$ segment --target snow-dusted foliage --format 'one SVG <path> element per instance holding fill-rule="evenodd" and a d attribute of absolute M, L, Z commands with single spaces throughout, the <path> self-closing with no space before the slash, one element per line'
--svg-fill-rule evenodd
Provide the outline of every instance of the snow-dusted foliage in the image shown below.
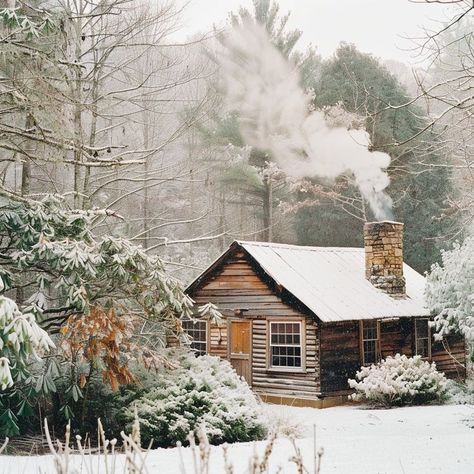
<path fill-rule="evenodd" d="M 88 387 L 90 373 L 101 372 L 104 382 L 116 388 L 133 380 L 127 363 L 136 358 L 148 365 L 156 366 L 165 363 L 159 352 L 165 344 L 167 335 L 171 333 L 179 337 L 182 329 L 179 319 L 192 317 L 192 301 L 184 292 L 181 283 L 168 275 L 159 257 L 147 254 L 142 248 L 123 238 L 107 234 L 97 235 L 96 224 L 108 219 L 122 219 L 109 210 L 70 210 L 64 198 L 50 195 L 38 201 L 28 199 L 21 202 L 2 199 L 0 218 L 0 276 L 5 284 L 5 289 L 20 292 L 19 308 L 9 309 L 14 318 L 14 328 L 41 336 L 38 326 L 30 326 L 35 319 L 45 331 L 61 328 L 57 337 L 62 340 L 56 353 L 44 363 L 35 365 L 35 372 L 22 371 L 20 380 L 0 395 L 0 436 L 18 434 L 20 430 L 17 420 L 33 415 L 37 397 L 48 397 L 56 391 L 60 415 L 68 419 L 76 416 L 88 403 L 92 394 Z M 35 349 L 34 342 L 9 333 L 11 347 L 22 354 Z M 17 362 L 7 355 L 8 360 L 1 360 L 2 386 L 12 385 L 7 371 L 11 368 L 14 382 Z M 205 317 L 216 318 L 216 309 L 207 305 L 199 312 Z M 65 373 L 74 375 L 68 378 L 68 385 L 58 394 L 59 389 L 64 386 Z M 25 317 L 19 317 L 16 311 L 23 313 Z"/>
<path fill-rule="evenodd" d="M 249 441 L 263 438 L 266 433 L 265 416 L 259 403 L 247 384 L 239 377 L 227 361 L 211 356 L 194 357 L 190 352 L 180 352 L 179 358 L 180 368 L 159 371 L 156 376 L 156 383 L 126 410 L 126 417 L 130 422 L 133 420 L 136 408 L 139 417 L 143 444 L 146 445 L 152 438 L 157 446 L 173 446 L 179 441 L 186 444 L 188 435 L 192 431 L 203 427 L 211 443 L 216 444 L 224 442 Z"/>
<path fill-rule="evenodd" d="M 442 263 L 433 265 L 430 273 L 427 278 L 426 297 L 429 308 L 435 315 L 434 324 L 439 338 L 453 331 L 461 333 L 470 341 L 474 341 L 474 238 L 467 238 L 462 245 L 458 243 L 454 245 L 453 249 L 442 253 Z"/>
<path fill-rule="evenodd" d="M 37 325 L 34 315 L 30 313 L 25 314 L 20 311 L 14 301 L 0 294 L 0 392 L 14 385 L 14 380 L 12 376 L 11 369 L 21 370 L 31 355 L 38 358 L 40 353 L 49 351 L 50 349 L 54 348 L 54 344 L 46 332 Z M 3 288 L 3 283 L 0 277 L 0 292 Z"/>
<path fill-rule="evenodd" d="M 460 382 L 452 380 L 448 380 L 448 389 L 449 403 L 455 404 L 459 404 L 474 405 L 474 379 L 468 377 L 464 382 Z"/>
<path fill-rule="evenodd" d="M 147 254 L 142 248 L 125 239 L 107 235 L 97 237 L 93 232 L 94 222 L 113 213 L 100 210 L 85 211 L 68 209 L 63 199 L 56 196 L 47 196 L 41 202 L 13 203 L 3 207 L 0 217 L 0 236 L 6 245 L 0 245 L 3 258 L 0 271 L 7 288 L 21 284 L 34 290 L 29 296 L 27 309 L 42 319 L 62 321 L 69 315 L 87 313 L 92 305 L 120 308 L 120 312 L 138 314 L 147 319 L 165 323 L 170 330 L 176 328 L 176 317 L 190 317 L 192 302 L 184 293 L 180 282 L 167 275 L 160 259 L 156 256 Z"/>
<path fill-rule="evenodd" d="M 356 400 L 366 401 L 371 404 L 386 406 L 399 406 L 413 404 L 421 404 L 445 400 L 447 388 L 447 380 L 444 374 L 436 370 L 436 365 L 423 360 L 420 356 L 409 357 L 398 354 L 393 357 L 389 357 L 375 365 L 363 367 L 356 374 L 356 379 L 349 379 L 349 386 L 357 391 L 352 397 Z"/>

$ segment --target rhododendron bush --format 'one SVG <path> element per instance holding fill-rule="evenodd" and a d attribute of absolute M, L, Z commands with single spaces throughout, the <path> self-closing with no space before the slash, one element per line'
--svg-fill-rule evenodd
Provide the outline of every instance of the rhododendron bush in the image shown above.
<path fill-rule="evenodd" d="M 0 252 L 2 256 L 0 275 L 5 287 L 0 289 L 15 297 L 18 306 L 6 296 L 1 296 L 0 325 L 0 365 L 0 436 L 16 434 L 34 424 L 39 428 L 41 418 L 51 412 L 59 425 L 66 420 L 77 419 L 82 426 L 88 417 L 90 401 L 93 394 L 88 386 L 97 374 L 115 390 L 121 385 L 135 381 L 128 362 L 137 359 L 150 367 L 165 363 L 159 352 L 166 343 L 167 333 L 183 339 L 180 319 L 193 317 L 193 303 L 178 280 L 169 275 L 159 257 L 147 254 L 143 248 L 124 238 L 94 231 L 98 219 L 121 219 L 113 211 L 96 209 L 87 210 L 70 209 L 64 197 L 48 194 L 38 200 L 24 199 L 19 202 L 5 199 L 0 202 Z M 25 360 L 35 353 L 53 346 L 46 332 L 55 334 L 57 349 L 27 374 L 23 371 L 17 383 L 12 384 L 21 365 L 18 361 L 20 356 Z M 217 309 L 210 304 L 199 309 L 199 317 L 217 318 Z"/>
<path fill-rule="evenodd" d="M 154 445 L 163 447 L 174 446 L 178 442 L 186 443 L 190 432 L 203 428 L 212 444 L 227 442 L 248 441 L 263 438 L 267 432 L 264 415 L 260 404 L 247 384 L 236 373 L 229 362 L 213 356 L 195 357 L 188 352 L 181 352 L 176 357 L 180 366 L 177 368 L 160 370 L 156 375 L 156 383 L 126 410 L 126 419 L 131 423 L 137 410 L 141 430 L 142 442 L 145 446 L 153 439 Z"/>
<path fill-rule="evenodd" d="M 46 332 L 37 325 L 34 315 L 30 313 L 25 314 L 20 311 L 14 301 L 0 294 L 0 392 L 14 385 L 14 376 L 12 376 L 12 371 L 17 374 L 23 370 L 30 356 L 38 358 L 38 352 L 46 352 L 55 347 L 54 344 Z M 0 277 L 0 290 L 4 287 Z"/>
<path fill-rule="evenodd" d="M 444 374 L 436 370 L 436 365 L 423 360 L 420 356 L 409 357 L 398 354 L 393 357 L 388 357 L 375 365 L 363 367 L 356 374 L 356 379 L 349 379 L 349 386 L 355 390 L 354 399 L 367 402 L 374 405 L 391 406 L 398 406 L 443 401 L 447 392 L 447 380 Z"/>

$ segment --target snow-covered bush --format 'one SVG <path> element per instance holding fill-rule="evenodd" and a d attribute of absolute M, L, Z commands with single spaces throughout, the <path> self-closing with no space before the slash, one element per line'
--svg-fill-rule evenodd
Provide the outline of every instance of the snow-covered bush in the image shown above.
<path fill-rule="evenodd" d="M 30 356 L 38 358 L 38 352 L 46 352 L 55 347 L 54 344 L 46 332 L 37 325 L 34 315 L 30 313 L 22 313 L 14 301 L 0 294 L 0 393 L 13 385 L 14 381 L 11 371 L 19 372 L 24 368 Z M 0 276 L 0 292 L 4 287 L 3 282 Z"/>
<path fill-rule="evenodd" d="M 448 381 L 448 399 L 449 403 L 456 404 L 461 404 L 474 405 L 474 379 L 468 379 L 463 382 L 459 382 L 451 380 Z"/>
<path fill-rule="evenodd" d="M 423 360 L 420 356 L 409 357 L 398 354 L 394 357 L 389 357 L 375 365 L 363 367 L 356 374 L 356 379 L 349 379 L 349 386 L 356 390 L 353 399 L 367 402 L 374 405 L 391 406 L 398 406 L 414 404 L 423 404 L 433 402 L 441 402 L 446 398 L 447 388 L 447 380 L 444 374 L 436 370 L 436 365 Z"/>
<path fill-rule="evenodd" d="M 16 303 L 10 298 L 0 295 L 0 436 L 10 436 L 19 434 L 19 427 L 17 423 L 17 417 L 10 407 L 16 404 L 20 414 L 29 412 L 30 406 L 26 399 L 17 400 L 15 382 L 31 379 L 27 366 L 31 359 L 41 360 L 39 356 L 55 347 L 53 342 L 46 332 L 36 324 L 35 316 L 31 313 L 20 311 Z M 4 289 L 3 281 L 0 276 L 0 292 Z"/>
<path fill-rule="evenodd" d="M 467 238 L 463 244 L 455 243 L 453 249 L 442 253 L 442 265 L 436 264 L 432 266 L 431 271 L 427 278 L 426 291 L 426 298 L 429 309 L 436 315 L 434 322 L 439 338 L 452 332 L 458 332 L 464 335 L 468 341 L 474 341 L 474 238 Z"/>
<path fill-rule="evenodd" d="M 14 329 L 22 325 L 21 334 L 34 333 L 45 341 L 45 334 L 34 323 L 35 319 L 40 322 L 44 330 L 57 332 L 58 349 L 29 376 L 23 376 L 7 394 L 0 390 L 0 436 L 2 436 L 2 420 L 8 418 L 13 426 L 16 419 L 31 419 L 36 413 L 40 419 L 45 415 L 44 410 L 53 407 L 55 418 L 86 420 L 92 393 L 88 386 L 96 372 L 100 372 L 104 383 L 109 383 L 115 390 L 119 385 L 131 383 L 132 378 L 127 362 L 139 359 L 145 364 L 155 366 L 163 362 L 159 351 L 165 346 L 168 334 L 183 338 L 181 320 L 192 317 L 194 305 L 190 297 L 185 293 L 181 282 L 168 274 L 163 263 L 157 255 L 151 255 L 129 240 L 101 232 L 99 236 L 94 230 L 98 218 L 120 218 L 113 211 L 96 209 L 71 209 L 64 197 L 47 194 L 40 199 L 3 200 L 0 215 L 0 253 L 2 257 L 0 276 L 7 290 L 22 288 L 22 303 L 14 312 L 20 311 L 24 316 L 14 316 Z M 9 354 L 3 354 L 0 347 L 0 356 L 8 358 L 0 361 L 1 386 L 12 385 L 8 373 L 18 367 Z M 3 345 L 8 337 L 8 351 L 13 347 L 18 354 L 18 344 L 25 342 L 27 349 L 35 350 L 34 343 L 29 345 L 19 337 L 3 332 Z M 206 304 L 199 312 L 201 317 L 214 319 L 218 316 L 216 308 Z M 42 399 L 42 410 L 36 410 L 39 395 Z M 67 388 L 63 386 L 66 371 L 69 375 Z M 51 397 L 62 387 L 63 391 L 51 401 Z M 148 335 L 137 338 L 136 333 L 142 331 Z"/>
<path fill-rule="evenodd" d="M 227 361 L 211 356 L 195 357 L 187 351 L 180 351 L 178 355 L 179 367 L 174 369 L 164 369 L 157 372 L 155 385 L 127 408 L 125 414 L 126 420 L 131 423 L 134 418 L 136 409 L 140 423 L 142 442 L 146 446 L 152 439 L 155 446 L 167 447 L 175 445 L 179 441 L 186 444 L 189 432 L 204 429 L 211 443 L 216 444 L 225 442 L 248 441 L 264 438 L 267 432 L 264 414 L 259 402 L 248 386 L 236 373 Z"/>

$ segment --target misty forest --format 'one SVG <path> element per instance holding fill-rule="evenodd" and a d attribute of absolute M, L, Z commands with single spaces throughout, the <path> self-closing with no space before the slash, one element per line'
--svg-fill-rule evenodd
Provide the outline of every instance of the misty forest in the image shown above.
<path fill-rule="evenodd" d="M 474 176 L 471 163 L 474 158 L 474 3 L 470 0 L 392 0 L 408 15 L 420 14 L 417 33 L 400 39 L 407 61 L 367 51 L 335 25 L 326 25 L 327 31 L 300 27 L 297 18 L 314 16 L 318 5 L 333 13 L 352 2 L 261 0 L 230 2 L 224 18 L 217 17 L 225 2 L 207 0 L 1 0 L 0 13 L 0 473 L 162 473 L 179 474 L 283 473 L 473 472 L 474 338 Z M 352 29 L 370 32 L 371 1 L 363 0 Z M 330 54 L 321 52 L 319 43 L 332 28 L 341 35 Z M 402 38 L 405 25 L 394 26 Z"/>

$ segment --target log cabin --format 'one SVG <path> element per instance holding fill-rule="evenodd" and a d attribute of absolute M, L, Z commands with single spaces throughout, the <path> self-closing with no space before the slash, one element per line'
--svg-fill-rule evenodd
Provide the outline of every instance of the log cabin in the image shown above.
<path fill-rule="evenodd" d="M 334 248 L 298 246 L 274 243 L 237 241 L 188 286 L 187 292 L 198 305 L 212 301 L 224 316 L 224 324 L 211 324 L 208 320 L 184 321 L 184 327 L 192 339 L 192 346 L 198 353 L 215 355 L 228 359 L 235 369 L 265 401 L 321 407 L 341 402 L 350 392 L 347 380 L 353 378 L 362 365 L 372 364 L 387 356 L 399 353 L 409 356 L 418 355 L 436 363 L 438 369 L 451 378 L 463 378 L 465 374 L 465 343 L 461 338 L 454 336 L 442 341 L 435 341 L 429 324 L 430 316 L 424 297 L 425 278 L 403 262 L 403 223 L 385 221 L 364 224 L 364 248 Z"/>

